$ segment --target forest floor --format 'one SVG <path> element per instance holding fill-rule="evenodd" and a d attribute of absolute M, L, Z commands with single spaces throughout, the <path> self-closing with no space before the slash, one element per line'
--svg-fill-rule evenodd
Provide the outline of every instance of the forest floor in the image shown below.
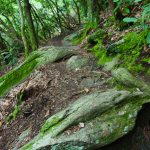
<path fill-rule="evenodd" d="M 31 134 L 26 140 L 18 144 L 22 145 L 38 134 L 38 130 L 39 131 L 44 121 L 52 115 L 66 107 L 71 103 L 81 96 L 94 91 L 101 90 L 105 90 L 109 86 L 102 81 L 106 81 L 110 76 L 110 74 L 103 71 L 97 66 L 97 62 L 93 56 L 89 53 L 85 53 L 79 46 L 76 51 L 80 55 L 85 56 L 90 58 L 90 64 L 91 70 L 84 69 L 75 71 L 70 71 L 66 69 L 66 60 L 61 61 L 54 64 L 48 64 L 41 67 L 37 70 L 26 80 L 21 84 L 11 90 L 4 98 L 5 100 L 1 101 L 0 104 L 1 114 L 1 118 L 3 118 L 2 126 L 0 129 L 0 150 L 7 150 L 12 149 L 15 144 L 17 144 L 17 137 L 24 131 L 30 128 L 31 130 Z M 19 114 L 16 119 L 12 121 L 8 124 L 4 122 L 6 120 L 6 116 L 11 113 L 16 103 L 16 97 L 17 93 L 22 90 L 26 90 L 24 95 L 23 100 Z M 92 73 L 93 71 L 97 72 L 101 72 L 101 76 L 102 84 L 96 86 L 91 88 L 85 88 L 80 86 L 80 83 L 83 79 L 92 77 Z M 51 45 L 58 46 L 62 46 L 61 41 L 58 37 L 58 39 L 53 39 L 49 41 L 47 46 Z"/>
<path fill-rule="evenodd" d="M 76 49 L 76 53 L 83 56 L 90 58 L 90 69 L 85 68 L 80 70 L 73 71 L 69 71 L 66 67 L 66 60 L 65 60 L 52 64 L 43 65 L 43 66 L 33 72 L 29 78 L 19 85 L 15 87 L 3 98 L 4 100 L 0 102 L 0 150 L 10 150 L 14 148 L 14 145 L 18 145 L 18 147 L 26 143 L 36 135 L 37 135 L 44 121 L 51 116 L 57 112 L 63 109 L 82 95 L 87 95 L 85 94 L 100 90 L 103 91 L 112 87 L 105 82 L 111 77 L 110 73 L 104 71 L 99 67 L 97 65 L 97 60 L 91 55 L 93 54 L 88 53 L 78 46 Z M 103 150 L 139 150 L 139 140 L 138 138 L 142 139 L 142 144 L 149 143 L 150 134 L 148 125 L 150 118 L 150 106 L 146 105 L 139 115 L 135 129 L 130 133 L 126 136 L 114 143 L 108 146 L 100 149 Z M 13 120 L 9 123 L 5 122 L 6 118 L 12 111 L 16 103 L 17 98 L 17 94 L 20 91 L 24 91 L 23 101 L 21 105 L 20 111 L 15 120 Z M 93 78 L 93 72 L 101 72 L 100 84 L 93 87 L 82 87 L 80 83 L 84 79 Z M 58 37 L 51 40 L 44 46 L 54 45 L 55 46 L 62 46 L 61 39 L 62 41 L 62 37 Z M 18 140 L 19 135 L 24 131 L 29 129 L 31 131 L 28 136 L 20 143 Z M 150 149 L 149 147 L 144 149 L 146 150 Z"/>

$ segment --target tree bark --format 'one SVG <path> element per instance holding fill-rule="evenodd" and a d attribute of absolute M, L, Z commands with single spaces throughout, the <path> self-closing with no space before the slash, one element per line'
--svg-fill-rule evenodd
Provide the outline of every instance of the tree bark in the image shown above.
<path fill-rule="evenodd" d="M 73 1 L 76 7 L 78 18 L 79 26 L 81 23 L 81 19 L 80 10 L 78 5 L 76 1 L 74 0 Z"/>
<path fill-rule="evenodd" d="M 32 50 L 36 50 L 38 47 L 38 42 L 36 33 L 32 17 L 31 12 L 31 3 L 30 5 L 29 0 L 23 0 L 24 4 L 24 10 L 27 23 L 28 29 L 29 34 L 31 43 Z"/>
<path fill-rule="evenodd" d="M 22 39 L 24 44 L 25 52 L 25 56 L 26 58 L 29 54 L 29 45 L 26 38 L 25 31 L 25 25 L 24 21 L 23 12 L 20 0 L 17 0 L 18 5 L 19 9 L 20 16 L 21 20 L 21 31 Z"/>

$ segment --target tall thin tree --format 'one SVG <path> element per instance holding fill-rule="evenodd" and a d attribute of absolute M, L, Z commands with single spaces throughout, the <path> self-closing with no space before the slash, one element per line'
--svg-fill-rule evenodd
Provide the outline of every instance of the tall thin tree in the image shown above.
<path fill-rule="evenodd" d="M 21 22 L 21 34 L 24 45 L 25 51 L 25 56 L 26 58 L 29 54 L 29 42 L 28 44 L 27 39 L 25 33 L 25 25 L 23 11 L 22 6 L 20 0 L 17 0 L 18 8 L 19 6 L 19 11 Z"/>
<path fill-rule="evenodd" d="M 25 16 L 27 22 L 28 32 L 30 39 L 32 50 L 36 50 L 38 47 L 38 40 L 35 29 L 32 16 L 31 11 L 31 3 L 30 5 L 29 0 L 23 0 L 24 4 L 24 8 Z"/>

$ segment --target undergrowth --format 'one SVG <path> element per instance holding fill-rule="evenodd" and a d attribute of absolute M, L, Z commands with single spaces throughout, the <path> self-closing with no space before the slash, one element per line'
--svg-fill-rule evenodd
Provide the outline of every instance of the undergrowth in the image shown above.
<path fill-rule="evenodd" d="M 135 72 L 144 72 L 145 70 L 145 68 L 142 61 L 149 62 L 150 59 L 147 55 L 147 59 L 145 56 L 143 60 L 142 58 L 142 54 L 145 46 L 147 46 L 146 39 L 147 33 L 148 35 L 148 30 L 142 30 L 144 31 L 136 32 L 130 32 L 125 35 L 121 40 L 121 42 L 117 42 L 109 46 L 109 48 L 108 49 L 105 45 L 104 47 L 104 38 L 100 38 L 103 36 L 103 33 L 101 37 L 99 34 L 97 38 L 95 35 L 97 43 L 91 50 L 91 52 L 93 52 L 98 59 L 98 63 L 99 65 L 103 65 L 107 62 L 111 61 L 113 57 L 118 57 L 120 61 L 119 65 L 126 68 L 130 71 Z M 150 71 L 148 69 L 148 75 Z M 96 31 L 95 33 L 97 33 Z"/>
<path fill-rule="evenodd" d="M 78 34 L 72 39 L 72 43 L 76 45 L 81 43 L 86 37 L 90 31 L 92 29 L 96 28 L 96 24 L 92 22 L 89 22 L 85 24 L 82 31 Z"/>

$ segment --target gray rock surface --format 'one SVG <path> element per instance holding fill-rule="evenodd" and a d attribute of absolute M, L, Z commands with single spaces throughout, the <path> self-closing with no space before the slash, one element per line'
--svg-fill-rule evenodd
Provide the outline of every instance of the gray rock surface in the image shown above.
<path fill-rule="evenodd" d="M 90 77 L 83 79 L 80 84 L 80 87 L 83 88 L 90 88 L 94 87 L 99 86 L 105 83 L 107 81 L 103 81 L 100 77 Z"/>
<path fill-rule="evenodd" d="M 89 59 L 87 57 L 79 56 L 72 56 L 68 61 L 66 65 L 68 69 L 73 70 L 80 69 L 88 65 Z"/>
<path fill-rule="evenodd" d="M 16 142 L 15 147 L 14 149 L 13 147 L 13 150 L 17 150 L 19 148 L 18 145 L 25 143 L 26 143 L 27 140 L 30 139 L 29 137 L 31 133 L 31 129 L 29 127 L 28 129 L 24 131 L 19 135 L 18 139 L 16 139 L 15 144 Z"/>
<path fill-rule="evenodd" d="M 138 79 L 131 74 L 127 69 L 123 68 L 117 68 L 119 69 L 115 69 L 111 71 L 113 77 L 119 82 L 128 87 L 138 88 L 142 91 L 146 92 L 149 96 L 150 92 L 150 86 L 148 85 L 140 79 Z"/>
<path fill-rule="evenodd" d="M 74 149 L 78 150 L 91 149 L 95 147 L 101 147 L 112 142 L 126 134 L 133 128 L 137 114 L 137 112 L 141 109 L 142 105 L 148 99 L 140 92 L 132 93 L 128 91 L 121 91 L 112 90 L 105 92 L 97 92 L 84 96 L 80 97 L 79 99 L 62 111 L 49 118 L 45 123 L 36 137 L 26 145 L 19 150 L 47 150 L 52 149 L 58 150 L 62 148 L 71 150 Z M 75 132 L 71 130 L 72 127 L 76 127 L 77 131 Z M 82 127 L 79 125 L 82 124 Z"/>
<path fill-rule="evenodd" d="M 116 57 L 114 58 L 113 59 L 113 60 L 104 64 L 103 70 L 108 71 L 110 71 L 115 68 L 115 67 L 118 63 L 118 61 L 119 61 L 117 57 Z"/>

